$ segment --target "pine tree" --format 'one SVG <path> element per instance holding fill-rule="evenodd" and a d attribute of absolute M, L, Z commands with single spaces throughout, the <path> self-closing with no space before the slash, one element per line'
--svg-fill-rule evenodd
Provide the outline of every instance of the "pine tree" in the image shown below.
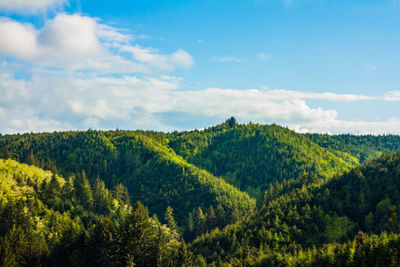
<path fill-rule="evenodd" d="M 122 246 L 126 264 L 131 264 L 133 259 L 135 264 L 139 266 L 156 266 L 157 258 L 157 245 L 155 242 L 155 231 L 152 223 L 149 217 L 147 209 L 139 201 L 134 205 L 132 213 L 128 215 L 126 222 L 122 225 L 120 234 L 121 238 Z"/>
<path fill-rule="evenodd" d="M 174 219 L 173 215 L 173 211 L 172 207 L 168 206 L 165 213 L 164 219 L 167 224 L 168 227 L 173 231 L 178 231 L 178 228 Z"/>
<path fill-rule="evenodd" d="M 93 208 L 94 201 L 92 192 L 91 187 L 89 181 L 86 177 L 85 171 L 83 170 L 81 174 L 76 175 L 76 177 L 74 181 L 75 185 L 76 192 L 76 196 L 81 202 L 83 206 L 89 209 Z"/>
<path fill-rule="evenodd" d="M 177 266 L 188 267 L 188 266 L 192 266 L 192 254 L 188 249 L 186 243 L 182 240 L 180 244 L 179 250 L 178 253 L 178 259 Z"/>
<path fill-rule="evenodd" d="M 194 223 L 195 225 L 195 235 L 198 235 L 204 232 L 205 230 L 206 217 L 205 216 L 201 208 L 202 207 L 198 207 L 195 213 Z"/>
<path fill-rule="evenodd" d="M 207 213 L 206 222 L 208 231 L 210 231 L 216 227 L 217 226 L 216 215 L 214 210 L 211 204 Z"/>
<path fill-rule="evenodd" d="M 98 213 L 106 214 L 112 210 L 110 208 L 111 204 L 111 200 L 109 194 L 109 192 L 105 186 L 104 182 L 98 178 L 95 181 L 93 188 L 93 194 L 95 209 Z"/>
<path fill-rule="evenodd" d="M 118 241 L 116 230 L 114 225 L 110 219 L 107 218 L 101 221 L 96 225 L 91 242 L 91 247 L 90 247 L 93 251 L 91 256 L 97 266 L 121 266 L 123 263 L 123 259 L 120 254 L 120 245 Z"/>

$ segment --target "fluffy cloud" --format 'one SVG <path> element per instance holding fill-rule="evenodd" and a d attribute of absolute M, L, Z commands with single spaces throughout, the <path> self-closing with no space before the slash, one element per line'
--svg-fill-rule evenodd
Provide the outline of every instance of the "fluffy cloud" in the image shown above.
<path fill-rule="evenodd" d="M 11 20 L 4 18 L 0 18 L 0 30 L 2 37 L 0 40 L 0 53 L 14 57 L 22 58 L 33 59 L 37 53 L 37 33 L 35 29 L 32 25 L 28 24 L 24 24 Z"/>
<path fill-rule="evenodd" d="M 385 121 L 350 121 L 340 120 L 336 119 L 327 121 L 315 121 L 307 123 L 302 125 L 294 123 L 290 125 L 291 128 L 299 132 L 306 132 L 329 133 L 342 133 L 365 134 L 373 134 L 377 135 L 388 134 L 400 134 L 400 118 L 390 118 Z"/>
<path fill-rule="evenodd" d="M 137 45 L 135 46 L 122 46 L 120 50 L 128 52 L 132 54 L 133 58 L 142 63 L 146 63 L 152 67 L 164 70 L 173 70 L 176 66 L 181 67 L 190 67 L 194 65 L 194 61 L 190 55 L 186 52 L 180 49 L 174 53 L 170 55 L 164 55 L 158 54 L 158 50 L 151 48 L 143 48 Z"/>
<path fill-rule="evenodd" d="M 58 6 L 61 6 L 64 2 L 64 0 L 0 0 L 0 9 L 3 10 L 16 12 L 21 13 L 35 13 L 40 11 L 44 11 L 50 8 L 54 8 Z"/>
<path fill-rule="evenodd" d="M 161 75 L 178 68 L 189 68 L 195 64 L 193 58 L 186 51 L 179 49 L 170 54 L 164 54 L 155 48 L 141 46 L 135 43 L 135 37 L 125 31 L 99 22 L 99 20 L 88 16 L 59 14 L 52 19 L 46 21 L 43 27 L 39 29 L 30 24 L 25 24 L 6 18 L 0 18 L 0 55 L 7 57 L 0 65 L 0 132 L 7 133 L 34 131 L 71 130 L 93 128 L 109 129 L 122 128 L 133 129 L 137 128 L 163 130 L 185 129 L 206 126 L 225 119 L 233 115 L 241 121 L 252 121 L 285 125 L 298 131 L 370 133 L 400 133 L 400 119 L 393 118 L 387 121 L 369 122 L 339 120 L 337 110 L 309 106 L 306 102 L 310 99 L 329 101 L 351 102 L 364 100 L 385 101 L 400 101 L 400 92 L 396 91 L 389 92 L 382 96 L 370 96 L 350 94 L 303 92 L 279 89 L 271 90 L 267 88 L 242 90 L 232 89 L 208 88 L 201 90 L 183 90 L 180 77 Z M 212 58 L 216 62 L 240 62 L 239 57 Z M 180 126 L 173 122 L 179 120 L 191 123 Z M 23 73 L 24 79 L 17 79 L 15 73 Z M 198 125 L 199 119 L 206 124 Z M 263 59 L 264 55 L 260 54 L 258 58 Z"/>
<path fill-rule="evenodd" d="M 338 119 L 338 111 L 319 107 L 313 108 L 307 104 L 306 99 L 324 99 L 332 101 L 353 101 L 369 99 L 367 96 L 311 93 L 303 93 L 286 90 L 263 90 L 253 89 L 245 90 L 210 88 L 202 90 L 181 90 L 181 78 L 172 76 L 145 77 L 141 78 L 133 75 L 126 75 L 122 77 L 112 77 L 97 75 L 82 76 L 75 73 L 48 73 L 40 69 L 28 80 L 17 80 L 7 70 L 10 66 L 2 66 L 0 80 L 0 93 L 3 97 L 0 101 L 0 128 L 3 133 L 27 131 L 42 131 L 95 128 L 108 129 L 122 128 L 133 129 L 138 128 L 145 129 L 168 130 L 198 128 L 222 121 L 232 115 L 245 122 L 250 121 L 282 124 L 301 132 L 308 131 L 340 133 L 400 133 L 400 121 L 394 118 L 387 121 L 374 122 L 346 121 Z M 174 120 L 189 121 L 184 127 L 174 124 Z M 384 97 L 376 97 L 381 101 Z M 205 124 L 199 125 L 199 121 Z"/>
<path fill-rule="evenodd" d="M 155 68 L 160 68 L 164 70 L 172 70 L 178 67 L 186 68 L 195 65 L 192 57 L 186 52 L 180 49 L 169 55 L 164 55 L 151 48 L 143 48 L 132 44 L 134 37 L 118 29 L 99 23 L 95 18 L 77 15 L 58 14 L 55 18 L 46 22 L 43 28 L 37 29 L 30 24 L 25 24 L 6 18 L 0 19 L 0 31 L 2 35 L 0 42 L 0 54 L 28 61 L 34 64 L 49 67 L 63 68 L 71 70 L 90 70 L 119 73 L 150 72 Z M 126 58 L 121 54 L 127 51 L 132 51 L 133 58 Z"/>

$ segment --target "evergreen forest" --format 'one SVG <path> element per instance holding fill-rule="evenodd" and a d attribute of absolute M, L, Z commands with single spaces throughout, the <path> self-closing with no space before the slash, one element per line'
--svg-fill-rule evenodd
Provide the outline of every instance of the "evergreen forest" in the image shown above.
<path fill-rule="evenodd" d="M 238 124 L 233 116 L 221 124 L 200 130 L 170 132 L 113 130 L 103 132 L 98 130 L 0 135 L 0 266 L 285 266 L 400 266 L 400 135 L 354 135 L 302 134 L 277 125 Z"/>

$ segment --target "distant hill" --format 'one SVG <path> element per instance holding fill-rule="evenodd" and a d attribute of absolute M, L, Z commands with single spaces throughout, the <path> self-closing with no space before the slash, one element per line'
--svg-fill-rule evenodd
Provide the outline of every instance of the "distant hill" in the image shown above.
<path fill-rule="evenodd" d="M 345 152 L 355 157 L 362 163 L 368 160 L 376 158 L 384 152 L 397 152 L 400 148 L 400 136 L 396 135 L 383 135 L 379 136 L 369 135 L 354 135 L 346 134 L 338 135 L 316 134 L 306 134 L 304 135 L 317 144 L 335 153 L 337 151 Z"/>
<path fill-rule="evenodd" d="M 307 172 L 314 172 L 323 177 L 330 177 L 335 173 L 342 172 L 358 164 L 358 160 L 349 154 L 339 151 L 332 152 L 316 144 L 303 135 L 283 127 L 275 125 L 268 125 L 250 124 L 244 125 L 228 122 L 200 131 L 195 131 L 176 133 L 171 135 L 169 144 L 177 153 L 192 163 L 203 168 L 217 176 L 221 176 L 230 183 L 249 193 L 254 196 L 260 196 L 270 183 L 281 182 L 285 179 L 295 179 Z"/>

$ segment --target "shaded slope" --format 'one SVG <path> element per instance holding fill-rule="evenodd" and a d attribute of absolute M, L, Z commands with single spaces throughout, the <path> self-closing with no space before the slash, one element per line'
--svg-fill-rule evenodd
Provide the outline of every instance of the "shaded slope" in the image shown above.
<path fill-rule="evenodd" d="M 321 146 L 329 150 L 334 153 L 337 153 L 338 151 L 345 152 L 355 157 L 362 163 L 368 160 L 376 158 L 384 152 L 395 152 L 400 149 L 400 136 L 396 135 L 385 135 L 381 136 L 367 135 L 352 135 L 348 134 L 336 135 L 309 134 L 305 134 L 309 139 Z"/>
<path fill-rule="evenodd" d="M 400 152 L 393 154 L 385 154 L 379 158 L 355 168 L 338 177 L 334 177 L 326 182 L 317 179 L 312 175 L 306 175 L 297 180 L 293 180 L 273 186 L 265 193 L 265 201 L 264 206 L 248 219 L 242 223 L 229 226 L 222 231 L 215 231 L 194 241 L 192 247 L 196 252 L 208 257 L 208 262 L 217 261 L 220 257 L 224 261 L 244 260 L 246 255 L 243 250 L 252 251 L 255 257 L 260 256 L 260 246 L 262 252 L 267 254 L 273 251 L 281 253 L 293 252 L 314 246 L 320 246 L 334 242 L 344 242 L 352 239 L 359 230 L 371 234 L 379 234 L 383 232 L 399 232 L 400 196 Z M 225 244 L 219 247 L 215 244 Z"/>

